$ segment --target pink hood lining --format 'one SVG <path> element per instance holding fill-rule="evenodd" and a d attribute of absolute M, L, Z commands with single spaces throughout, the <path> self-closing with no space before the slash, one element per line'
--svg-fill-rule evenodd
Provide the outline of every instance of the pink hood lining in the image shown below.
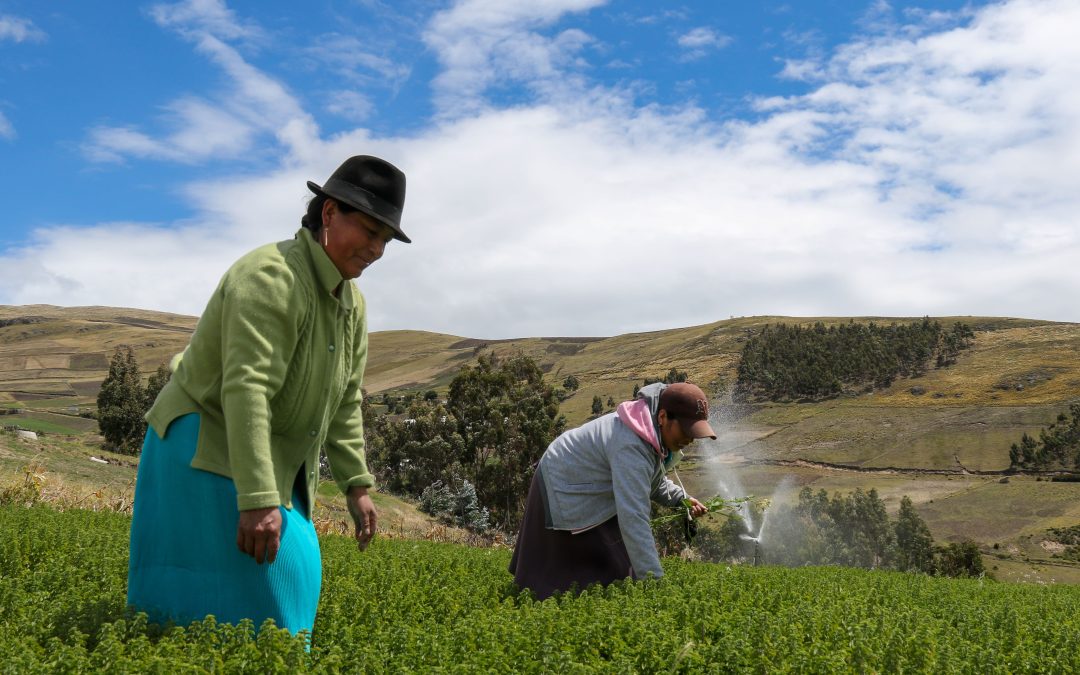
<path fill-rule="evenodd" d="M 637 436 L 649 443 L 660 456 L 664 455 L 657 435 L 648 401 L 644 399 L 636 399 L 638 400 L 622 402 L 617 408 L 617 414 L 620 421 L 634 431 Z"/>

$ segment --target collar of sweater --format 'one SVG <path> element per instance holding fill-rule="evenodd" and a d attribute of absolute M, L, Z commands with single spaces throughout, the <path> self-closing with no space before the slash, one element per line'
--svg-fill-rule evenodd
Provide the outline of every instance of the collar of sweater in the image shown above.
<path fill-rule="evenodd" d="M 314 238 L 307 228 L 301 227 L 295 237 L 301 241 L 315 270 L 315 275 L 320 286 L 328 293 L 332 295 L 339 286 L 343 287 L 339 299 L 343 307 L 349 310 L 355 309 L 357 304 L 356 295 L 351 288 L 346 287 L 353 285 L 346 281 L 320 244 Z"/>

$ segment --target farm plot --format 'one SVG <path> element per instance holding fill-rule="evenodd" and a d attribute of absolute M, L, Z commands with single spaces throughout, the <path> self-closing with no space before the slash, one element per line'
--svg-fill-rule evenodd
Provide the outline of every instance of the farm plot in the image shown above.
<path fill-rule="evenodd" d="M 973 673 L 1074 672 L 1080 669 L 1080 587 L 1040 587 L 833 568 L 786 569 L 722 566 L 667 559 L 664 580 L 614 586 L 538 602 L 516 592 L 505 569 L 510 552 L 417 541 L 379 539 L 362 555 L 346 537 L 323 536 L 324 590 L 309 652 L 302 641 L 266 625 L 256 638 L 251 625 L 219 626 L 211 618 L 185 627 L 156 628 L 124 609 L 128 518 L 118 514 L 3 506 L 0 510 L 0 661 L 13 672 L 604 672 L 969 672 Z"/>

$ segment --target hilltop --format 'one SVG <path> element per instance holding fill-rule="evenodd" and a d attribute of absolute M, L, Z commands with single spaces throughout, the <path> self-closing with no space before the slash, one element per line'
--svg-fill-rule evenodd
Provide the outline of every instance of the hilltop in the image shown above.
<path fill-rule="evenodd" d="M 853 321 L 883 323 L 916 321 L 923 317 L 736 317 L 692 327 L 606 337 L 534 337 L 506 340 L 491 340 L 417 331 L 372 332 L 365 386 L 371 396 L 433 390 L 444 393 L 453 375 L 487 349 L 504 355 L 520 351 L 535 359 L 556 386 L 571 374 L 581 382 L 560 407 L 572 425 L 587 420 L 594 395 L 615 402 L 630 398 L 634 386 L 676 368 L 714 394 L 722 437 L 713 443 L 699 443 L 679 471 L 689 490 L 705 497 L 725 490 L 791 500 L 801 486 L 831 491 L 874 487 L 893 509 L 903 494 L 911 496 L 939 542 L 975 538 L 989 555 L 1000 555 L 1000 575 L 1033 574 L 1031 566 L 1012 568 L 1019 561 L 1038 562 L 1040 579 L 1080 581 L 1080 569 L 1058 566 L 1044 537 L 1047 528 L 1080 524 L 1080 483 L 1051 483 L 1035 476 L 1006 476 L 1009 446 L 1024 433 L 1036 434 L 1080 396 L 1080 324 L 997 317 L 931 317 L 947 327 L 960 320 L 974 330 L 973 344 L 948 368 L 930 370 L 920 378 L 895 380 L 888 388 L 811 403 L 735 404 L 730 400 L 743 343 L 768 324 L 831 325 Z M 131 345 L 146 375 L 185 346 L 198 320 L 194 317 L 107 307 L 0 306 L 0 408 L 20 408 L 19 425 L 60 434 L 91 433 L 95 422 L 76 416 L 92 404 L 110 356 L 119 345 Z"/>
<path fill-rule="evenodd" d="M 851 322 L 912 322 L 922 317 L 797 317 L 760 316 L 725 320 L 697 326 L 606 337 L 536 337 L 490 340 L 419 331 L 373 331 L 364 388 L 371 394 L 444 389 L 460 368 L 486 349 L 504 355 L 520 351 L 533 358 L 556 384 L 569 375 L 577 376 L 582 386 L 561 407 L 572 424 L 586 420 L 593 396 L 625 400 L 646 377 L 661 377 L 674 367 L 721 397 L 729 392 L 744 341 L 767 324 L 781 323 L 809 325 L 819 321 L 829 325 Z M 0 306 L 0 402 L 58 397 L 74 404 L 95 396 L 113 351 L 120 346 L 131 346 L 146 375 L 185 347 L 198 318 L 122 307 Z M 933 317 L 946 326 L 960 320 L 976 330 L 975 344 L 955 367 L 926 374 L 917 384 L 927 395 L 911 394 L 912 381 L 902 380 L 874 395 L 875 405 L 928 408 L 951 404 L 1003 406 L 1055 404 L 1071 399 L 1080 385 L 1080 324 L 988 317 Z"/>

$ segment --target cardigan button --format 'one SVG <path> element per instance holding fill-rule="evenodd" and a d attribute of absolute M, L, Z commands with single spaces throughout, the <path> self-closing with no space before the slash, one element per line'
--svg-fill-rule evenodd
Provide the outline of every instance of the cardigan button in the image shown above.
<path fill-rule="evenodd" d="M 316 437 L 318 434 L 317 430 L 311 430 L 308 434 L 312 437 Z"/>
<path fill-rule="evenodd" d="M 334 344 L 330 344 L 329 346 L 329 350 L 330 352 L 334 352 L 335 351 L 335 347 Z"/>

